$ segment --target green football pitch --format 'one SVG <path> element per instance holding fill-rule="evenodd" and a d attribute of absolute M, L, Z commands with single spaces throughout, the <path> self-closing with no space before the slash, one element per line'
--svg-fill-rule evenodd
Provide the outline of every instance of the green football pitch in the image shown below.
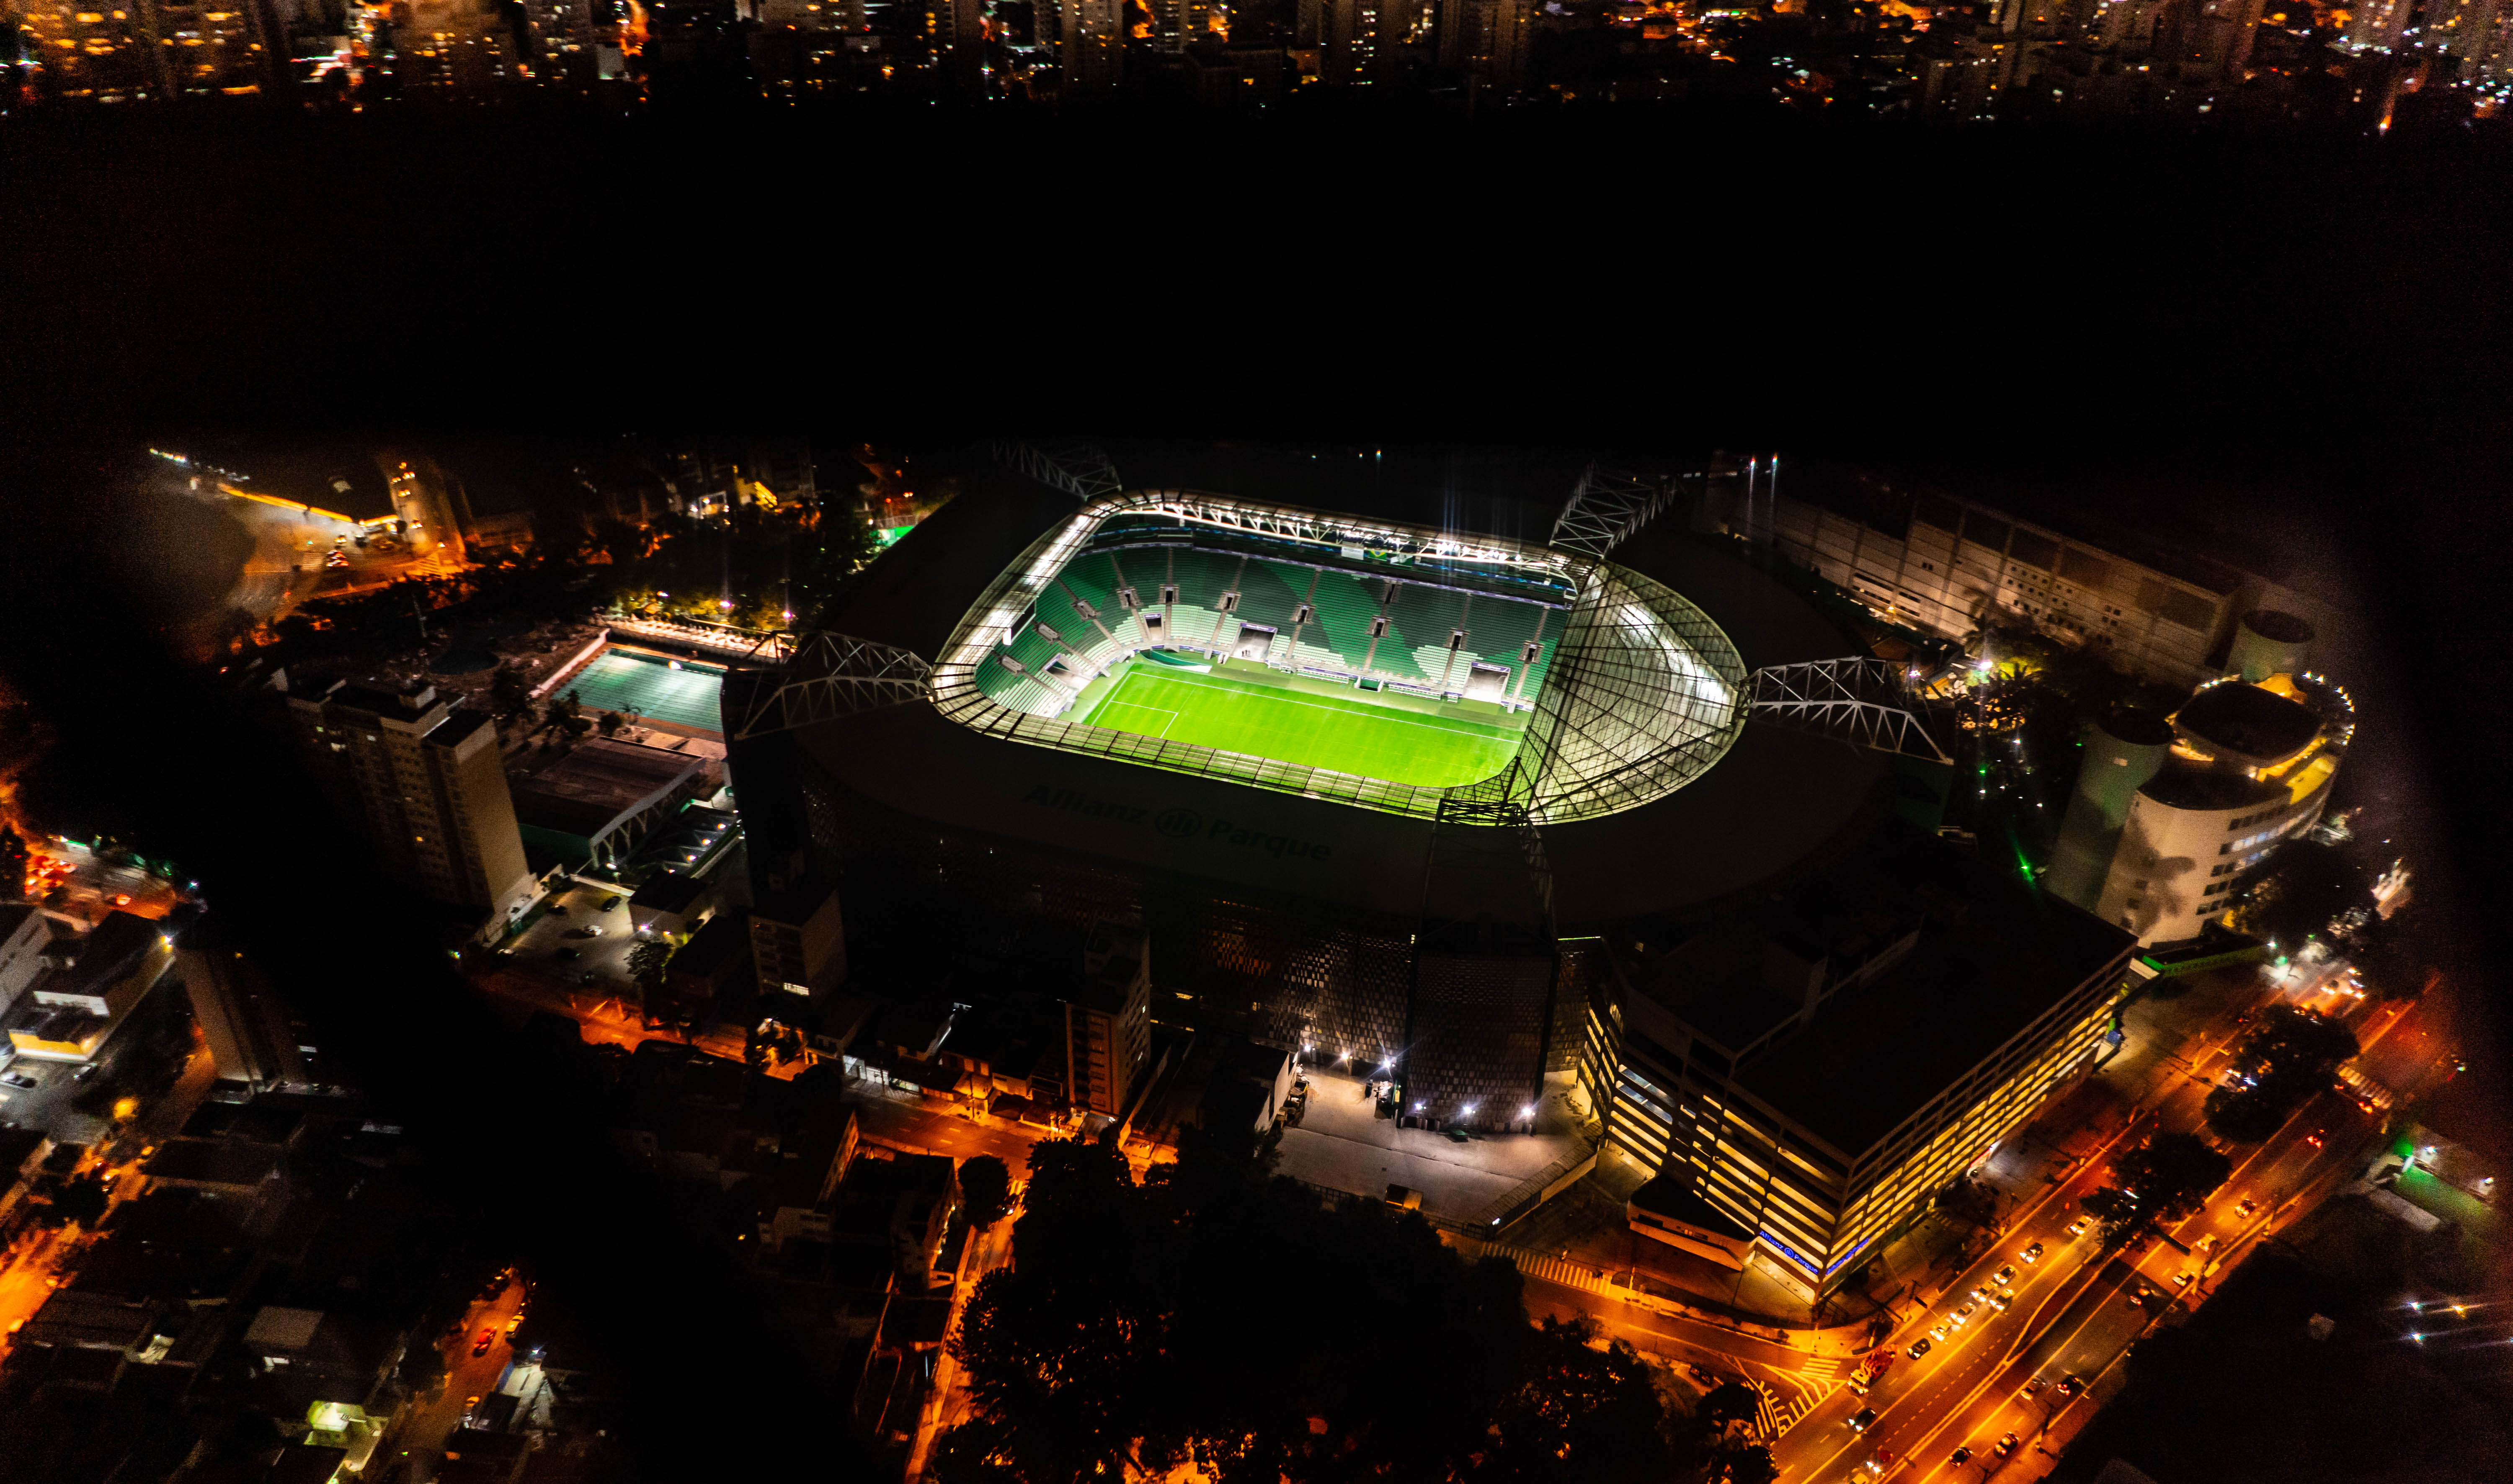
<path fill-rule="evenodd" d="M 1459 718 L 1416 714 L 1352 696 L 1302 692 L 1208 674 L 1159 674 L 1136 667 L 1080 721 L 1109 729 L 1177 741 L 1411 785 L 1444 787 L 1478 781 L 1500 771 L 1520 745 L 1520 730 Z"/>

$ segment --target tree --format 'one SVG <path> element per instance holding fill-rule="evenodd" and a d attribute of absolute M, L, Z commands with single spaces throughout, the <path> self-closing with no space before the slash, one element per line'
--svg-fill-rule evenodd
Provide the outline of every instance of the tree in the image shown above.
<path fill-rule="evenodd" d="M 1773 1484 L 1778 1477 L 1778 1467 L 1771 1450 L 1767 1445 L 1753 1444 L 1728 1454 L 1726 1476 L 1729 1484 Z"/>
<path fill-rule="evenodd" d="M 493 676 L 490 688 L 491 713 L 500 722 L 509 721 L 527 712 L 531 704 L 530 688 L 522 670 L 513 660 L 501 662 Z"/>
<path fill-rule="evenodd" d="M 2333 922 L 2354 907 L 2371 907 L 2373 874 L 2349 845 L 2303 839 L 2290 841 L 2233 883 L 2236 905 L 2232 913 L 2245 932 L 2273 941 L 2288 951 L 2299 948 L 2309 937 L 2330 935 Z"/>
<path fill-rule="evenodd" d="M 2232 1174 L 2231 1159 L 2193 1133 L 2162 1133 L 2114 1164 L 2113 1171 L 2125 1189 L 2136 1195 L 2150 1221 L 2174 1221 L 2193 1213 Z"/>
<path fill-rule="evenodd" d="M 1190 1140 L 1138 1185 L 1120 1152 L 1097 1141 L 1063 1140 L 1035 1145 L 1013 1264 L 980 1281 L 953 1343 L 988 1431 L 954 1439 L 951 1464 L 980 1484 L 1009 1475 L 1023 1484 L 1160 1473 L 1190 1464 L 1219 1484 L 1324 1484 L 1368 1476 L 1434 1484 L 1606 1475 L 1617 1484 L 1701 1477 L 1708 1450 L 1675 1431 L 1646 1363 L 1626 1346 L 1600 1347 L 1587 1324 L 1528 1324 L 1516 1269 L 1504 1259 L 1468 1264 L 1420 1220 L 1365 1200 L 1322 1210 L 1309 1189 L 1261 1175 L 1249 1141 Z M 1327 1336 L 1283 1320 L 1292 1311 L 1369 1314 L 1372 1334 L 1396 1333 L 1437 1363 L 1394 1368 L 1368 1335 Z"/>
<path fill-rule="evenodd" d="M 641 1006 L 659 993 L 664 983 L 669 962 L 678 948 L 669 938 L 657 937 L 638 942 L 628 953 L 624 963 L 630 978 L 643 993 Z"/>
<path fill-rule="evenodd" d="M 976 1155 L 963 1161 L 958 1176 L 965 1205 L 973 1225 L 983 1230 L 1002 1216 L 1010 1191 L 1010 1173 L 1001 1159 L 991 1155 Z"/>
<path fill-rule="evenodd" d="M 1697 1409 L 1700 1416 L 1715 1427 L 1722 1427 L 1735 1422 L 1749 1422 L 1756 1416 L 1760 1402 L 1760 1394 L 1750 1386 L 1738 1381 L 1728 1381 L 1719 1385 L 1706 1393 Z"/>
<path fill-rule="evenodd" d="M 616 736 L 626 724 L 618 712 L 605 711 L 597 722 L 598 731 L 607 738 Z"/>
<path fill-rule="evenodd" d="M 2231 1060 L 2239 1077 L 2250 1078 L 2211 1090 L 2205 1112 L 2212 1127 L 2228 1136 L 2254 1142 L 2269 1137 L 2299 1105 L 2329 1084 L 2334 1067 L 2358 1054 L 2358 1041 L 2342 1024 L 2293 1006 L 2276 1006 L 2262 1012 Z"/>

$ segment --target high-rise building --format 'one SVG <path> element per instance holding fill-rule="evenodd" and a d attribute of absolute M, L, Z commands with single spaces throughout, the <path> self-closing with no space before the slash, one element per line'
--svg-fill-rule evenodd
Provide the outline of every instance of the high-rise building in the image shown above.
<path fill-rule="evenodd" d="M 1094 91 L 1115 87 L 1122 81 L 1127 10 L 1122 0 L 1057 0 L 1060 23 L 1058 59 L 1067 90 Z"/>
<path fill-rule="evenodd" d="M 1677 1244 L 1734 1268 L 1751 1264 L 1811 1301 L 1831 1289 L 2096 1057 L 2129 981 L 2132 935 L 2049 899 L 1954 847 L 1897 825 L 1843 864 L 1730 919 L 1665 945 L 1610 939 L 1579 1076 L 1615 1146 L 1658 1172 L 1651 1204 L 1682 1227 Z"/>
<path fill-rule="evenodd" d="M 292 695 L 287 701 L 299 742 L 318 782 L 344 817 L 360 820 L 386 870 L 440 902 L 481 913 L 483 937 L 499 932 L 533 898 L 535 880 L 526 861 L 493 721 L 485 713 L 458 708 L 429 686 L 339 682 L 319 694 Z"/>
<path fill-rule="evenodd" d="M 1149 977 L 1147 936 L 1137 927 L 1103 923 L 1092 930 L 1076 981 L 1062 996 L 1067 1096 L 1073 1108 L 1114 1117 L 1124 1113 L 1137 1080 L 1145 1072 L 1149 1053 Z"/>
<path fill-rule="evenodd" d="M 107 101 L 260 93 L 275 88 L 280 51 L 272 18 L 261 0 L 223 5 L 196 0 L 130 0 L 127 4 L 95 7 L 40 4 L 33 0 L 0 0 L 0 15 L 20 27 L 38 90 L 48 97 Z"/>
<path fill-rule="evenodd" d="M 1484 86 L 1507 90 L 1523 83 L 1535 9 L 1534 0 L 1442 0 L 1439 27 L 1439 60 L 1443 66 L 1459 68 L 1466 77 Z"/>

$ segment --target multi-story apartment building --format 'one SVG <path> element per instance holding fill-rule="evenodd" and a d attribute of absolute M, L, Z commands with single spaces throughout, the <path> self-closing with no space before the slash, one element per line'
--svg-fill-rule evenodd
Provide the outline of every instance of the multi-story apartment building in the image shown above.
<path fill-rule="evenodd" d="M 1813 1299 L 1830 1290 L 2092 1061 L 2113 1028 L 2115 1007 L 2128 986 L 2133 935 L 2042 896 L 2009 875 L 1915 830 L 1894 825 L 1843 864 L 1746 913 L 1665 944 L 1609 941 L 1605 983 L 1593 998 L 1580 1078 L 1616 1146 L 1651 1168 L 1697 1213 L 1686 1247 L 1738 1266 L 1750 1262 Z"/>
<path fill-rule="evenodd" d="M 277 34 L 271 16 L 259 0 L 0 0 L 0 17 L 17 22 L 37 90 L 53 98 L 114 101 L 261 93 L 276 81 Z"/>
<path fill-rule="evenodd" d="M 494 934 L 531 902 L 536 882 L 528 867 L 492 721 L 485 713 L 458 708 L 428 686 L 339 682 L 319 693 L 288 697 L 293 724 L 319 785 L 346 818 L 361 821 L 385 869 L 438 901 L 483 914 L 482 934 Z"/>
<path fill-rule="evenodd" d="M 2063 643 L 2094 648 L 2129 670 L 2171 684 L 2191 685 L 2214 678 L 2240 614 L 2263 606 L 2320 620 L 2327 605 L 2263 576 L 2187 553 L 2141 549 L 2133 553 L 2121 538 L 2094 539 L 1953 495 L 1861 475 L 1779 483 L 1775 493 L 1766 471 L 1756 487 L 1721 497 L 1730 528 L 1771 543 L 1780 555 L 1829 580 L 1889 621 L 1944 637 L 1968 637 L 1988 624 L 2032 628 Z"/>
<path fill-rule="evenodd" d="M 1114 1117 L 1123 1113 L 1137 1078 L 1144 1074 L 1149 1055 L 1149 1001 L 1148 940 L 1140 928 L 1104 923 L 1091 931 L 1076 979 L 1062 996 L 1067 1096 L 1073 1109 Z"/>

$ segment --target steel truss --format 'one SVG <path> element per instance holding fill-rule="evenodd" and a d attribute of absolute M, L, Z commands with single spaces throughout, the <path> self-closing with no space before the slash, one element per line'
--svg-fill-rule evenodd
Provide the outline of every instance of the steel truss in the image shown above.
<path fill-rule="evenodd" d="M 811 634 L 800 641 L 777 677 L 763 683 L 732 736 L 736 740 L 925 699 L 931 669 L 925 660 L 907 650 L 826 631 Z"/>
<path fill-rule="evenodd" d="M 1827 734 L 1882 751 L 1952 764 L 1952 761 L 1910 709 L 1900 665 L 1868 656 L 1851 656 L 1828 660 L 1764 667 L 1752 672 L 1748 707 L 1754 717 Z"/>
<path fill-rule="evenodd" d="M 1095 444 L 1079 441 L 1064 441 L 1045 445 L 1000 442 L 994 447 L 998 458 L 1039 482 L 1072 493 L 1078 502 L 1086 504 L 1122 493 L 1123 484 L 1105 452 Z"/>
<path fill-rule="evenodd" d="M 1673 495 L 1671 481 L 1602 470 L 1592 462 L 1583 472 L 1555 525 L 1548 545 L 1602 561 L 1614 548 L 1661 512 Z"/>
<path fill-rule="evenodd" d="M 1528 808 L 1542 823 L 1566 822 L 1634 807 L 1688 784 L 1721 759 L 1742 731 L 1745 669 L 1732 643 L 1717 625 L 1685 598 L 1635 571 L 1601 564 L 1592 571 L 1557 646 L 1520 755 Z"/>

